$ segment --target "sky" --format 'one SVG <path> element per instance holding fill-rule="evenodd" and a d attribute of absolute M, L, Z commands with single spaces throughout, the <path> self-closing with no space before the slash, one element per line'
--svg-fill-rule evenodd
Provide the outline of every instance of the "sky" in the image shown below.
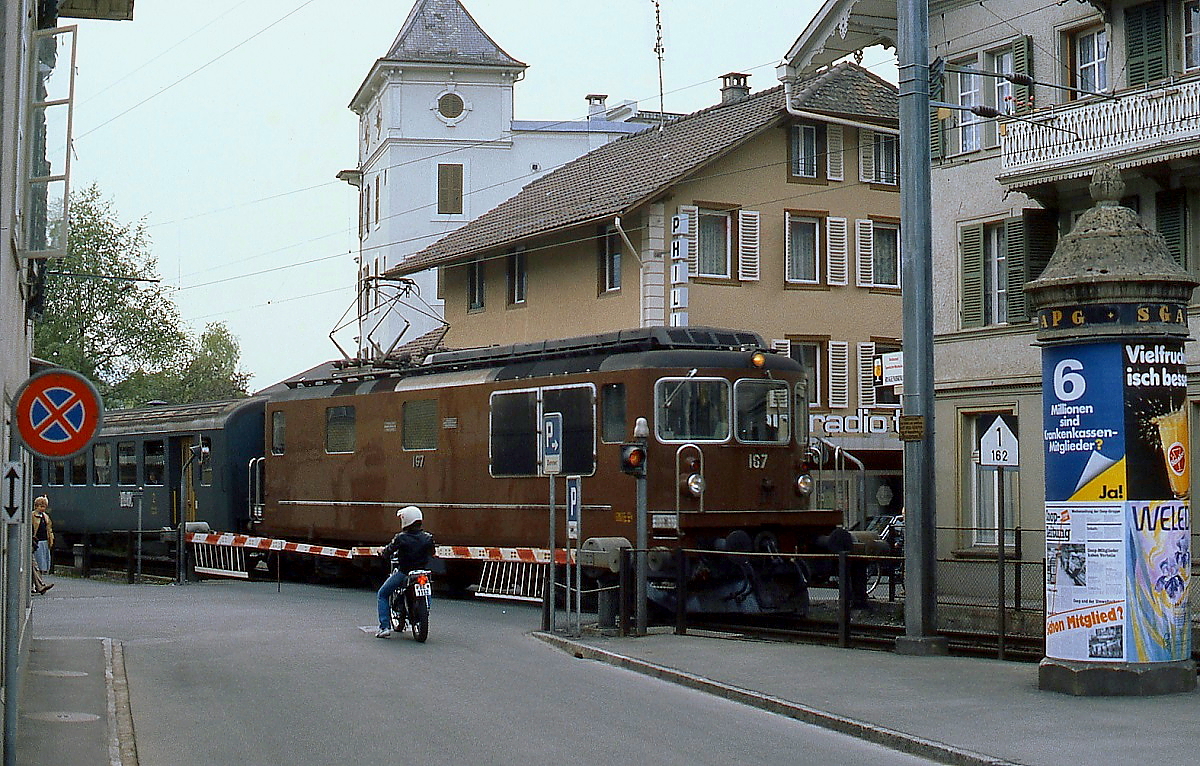
<path fill-rule="evenodd" d="M 328 336 L 354 304 L 357 247 L 355 190 L 334 175 L 357 164 L 357 118 L 347 105 L 377 58 L 386 53 L 412 7 L 412 0 L 210 0 L 201 4 L 167 0 L 136 0 L 132 22 L 62 21 L 79 25 L 76 66 L 72 187 L 78 190 L 95 183 L 123 222 L 144 221 L 161 278 L 170 287 L 189 331 L 197 335 L 208 322 L 225 322 L 241 344 L 241 369 L 252 374 L 252 392 L 341 355 Z M 584 119 L 587 93 L 607 93 L 610 105 L 630 99 L 649 111 L 659 109 L 654 0 L 607 0 L 601 4 L 556 0 L 462 0 L 466 9 L 502 49 L 530 66 L 515 90 L 514 117 L 519 120 Z M 819 0 L 660 0 L 664 51 L 663 72 L 666 111 L 690 112 L 718 102 L 720 75 L 733 71 L 749 73 L 753 91 L 776 86 L 775 68 L 821 4 Z M 894 81 L 892 52 L 877 51 L 863 61 L 872 71 Z M 342 346 L 353 350 L 354 344 L 341 332 Z"/>

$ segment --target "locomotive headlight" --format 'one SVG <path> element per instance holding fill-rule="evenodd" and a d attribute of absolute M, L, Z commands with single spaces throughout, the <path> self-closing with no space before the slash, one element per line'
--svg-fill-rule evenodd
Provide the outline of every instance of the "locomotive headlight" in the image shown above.
<path fill-rule="evenodd" d="M 803 496 L 809 496 L 813 490 L 814 485 L 814 481 L 810 473 L 803 473 L 798 475 L 795 481 L 795 490 L 798 495 Z"/>
<path fill-rule="evenodd" d="M 705 489 L 705 481 L 703 476 L 698 473 L 693 473 L 687 477 L 684 483 L 684 487 L 689 494 L 695 498 L 700 498 Z"/>
<path fill-rule="evenodd" d="M 766 363 L 766 356 L 764 352 L 760 351 L 755 351 L 751 357 L 751 363 L 754 368 L 762 369 Z"/>

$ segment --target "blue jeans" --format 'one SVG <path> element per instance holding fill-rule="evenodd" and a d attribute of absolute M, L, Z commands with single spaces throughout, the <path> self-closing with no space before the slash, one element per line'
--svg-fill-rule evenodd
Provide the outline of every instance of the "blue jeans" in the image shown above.
<path fill-rule="evenodd" d="M 407 576 L 406 572 L 396 570 L 386 579 L 377 592 L 378 600 L 378 616 L 380 629 L 392 629 L 391 623 L 389 599 L 394 592 L 403 585 Z"/>

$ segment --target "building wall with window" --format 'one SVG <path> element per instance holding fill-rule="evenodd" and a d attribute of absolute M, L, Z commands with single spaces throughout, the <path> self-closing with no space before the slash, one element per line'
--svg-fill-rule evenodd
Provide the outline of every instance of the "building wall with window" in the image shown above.
<path fill-rule="evenodd" d="M 1022 459 L 1018 470 L 1006 472 L 1006 524 L 1038 530 L 1044 521 L 1040 356 L 1022 286 L 1039 275 L 1059 238 L 1092 203 L 1086 189 L 1092 169 L 1100 162 L 1116 162 L 1126 181 L 1124 204 L 1139 212 L 1143 225 L 1161 232 L 1181 263 L 1196 272 L 1200 141 L 1194 105 L 1200 95 L 1200 2 L 1039 3 L 1032 0 L 998 0 L 989 3 L 931 2 L 931 55 L 946 63 L 944 75 L 933 82 L 934 95 L 951 104 L 989 106 L 1018 119 L 986 119 L 953 109 L 932 115 L 934 162 L 932 176 L 935 335 L 937 502 L 940 526 L 972 528 L 940 537 L 941 555 L 995 546 L 995 474 L 976 465 L 979 429 L 1000 412 L 1017 415 Z M 1043 84 L 1025 88 L 979 72 L 1027 73 Z M 1193 346 L 1188 359 L 1200 359 Z"/>

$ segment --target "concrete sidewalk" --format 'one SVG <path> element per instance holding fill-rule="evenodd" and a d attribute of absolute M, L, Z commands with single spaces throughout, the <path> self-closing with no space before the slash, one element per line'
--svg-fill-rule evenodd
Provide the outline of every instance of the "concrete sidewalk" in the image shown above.
<path fill-rule="evenodd" d="M 541 633 L 537 636 L 581 658 L 607 662 L 886 745 L 902 751 L 951 764 L 1020 764 L 1027 766 L 1059 766 L 1065 762 L 1096 764 L 1192 762 L 1200 735 L 1200 692 L 1144 698 L 1116 697 L 1084 698 L 1037 690 L 1037 664 L 958 657 L 911 657 L 888 652 L 752 640 L 734 634 L 653 632 L 641 638 L 586 637 L 574 639 Z"/>

